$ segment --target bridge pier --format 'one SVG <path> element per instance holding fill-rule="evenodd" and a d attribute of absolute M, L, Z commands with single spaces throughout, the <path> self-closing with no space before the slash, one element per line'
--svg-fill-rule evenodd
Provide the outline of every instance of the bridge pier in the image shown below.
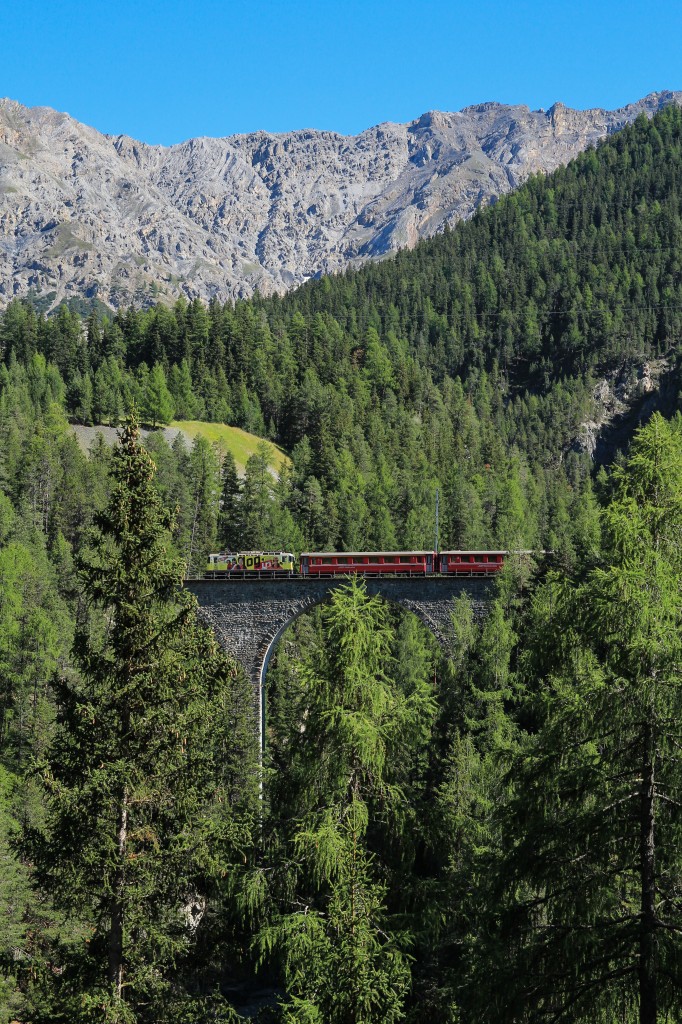
<path fill-rule="evenodd" d="M 202 620 L 212 627 L 219 642 L 243 667 L 254 685 L 254 709 L 259 725 L 261 749 L 264 743 L 265 699 L 265 679 L 269 660 L 283 632 L 301 614 L 326 600 L 336 588 L 347 582 L 347 578 L 315 579 L 295 577 L 286 579 L 267 580 L 257 579 L 233 580 L 226 579 L 187 581 L 185 585 L 197 597 Z M 365 579 L 367 592 L 395 603 L 413 612 L 433 634 L 446 654 L 450 652 L 454 638 L 451 620 L 452 600 L 465 593 L 470 597 L 476 615 L 482 616 L 495 591 L 495 582 L 493 578 L 435 577 L 379 577 Z"/>

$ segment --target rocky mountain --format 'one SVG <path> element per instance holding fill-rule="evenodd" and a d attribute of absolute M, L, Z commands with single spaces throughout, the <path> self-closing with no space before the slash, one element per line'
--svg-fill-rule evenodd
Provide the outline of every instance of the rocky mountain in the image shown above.
<path fill-rule="evenodd" d="M 0 100 L 0 308 L 16 295 L 36 294 L 46 306 L 77 296 L 99 300 L 114 307 L 134 301 L 142 304 L 182 294 L 224 300 L 253 293 L 282 291 L 313 276 L 383 256 L 434 233 L 522 183 L 532 172 L 550 171 L 643 113 L 650 116 L 667 103 L 682 103 L 682 92 L 659 92 L 618 110 L 574 110 L 557 103 L 546 111 L 486 102 L 454 113 L 430 112 L 407 124 L 384 123 L 355 136 L 309 130 L 280 134 L 261 132 L 218 139 L 199 138 L 169 147 L 145 145 L 126 136 L 108 136 L 48 108 L 27 108 L 9 99 Z"/>

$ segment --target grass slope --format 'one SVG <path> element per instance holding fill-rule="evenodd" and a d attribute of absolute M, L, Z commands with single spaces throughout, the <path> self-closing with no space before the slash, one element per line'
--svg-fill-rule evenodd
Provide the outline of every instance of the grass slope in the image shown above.
<path fill-rule="evenodd" d="M 265 440 L 240 428 L 222 424 L 199 421 L 173 421 L 170 427 L 178 429 L 191 440 L 200 435 L 204 437 L 211 443 L 215 443 L 223 453 L 230 451 L 233 455 L 239 471 L 243 472 L 248 458 L 255 453 L 257 446 Z M 284 465 L 290 465 L 291 461 L 282 450 L 272 443 L 266 441 L 270 450 L 269 465 L 278 475 Z"/>

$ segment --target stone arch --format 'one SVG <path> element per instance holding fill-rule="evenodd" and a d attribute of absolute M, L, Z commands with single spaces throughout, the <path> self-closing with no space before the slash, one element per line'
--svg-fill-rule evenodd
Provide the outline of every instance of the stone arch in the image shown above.
<path fill-rule="evenodd" d="M 254 707 L 262 749 L 264 737 L 265 699 L 265 678 L 270 657 L 283 633 L 300 615 L 327 600 L 335 588 L 346 582 L 344 577 L 323 580 L 297 577 L 277 580 L 216 580 L 188 581 L 186 585 L 197 597 L 201 616 L 214 630 L 218 641 L 245 669 L 254 686 Z M 478 614 L 482 615 L 493 593 L 494 580 L 457 577 L 366 578 L 367 592 L 399 605 L 414 613 L 433 634 L 447 655 L 452 641 L 450 622 L 452 600 L 463 593 L 468 593 Z"/>
<path fill-rule="evenodd" d="M 266 678 L 269 662 L 282 636 L 299 617 L 329 600 L 335 587 L 329 587 L 326 593 L 317 599 L 313 600 L 299 608 L 284 621 L 270 640 L 260 662 L 257 684 L 260 746 L 262 752 L 265 747 L 266 715 Z M 252 676 L 252 682 L 257 682 Z"/>

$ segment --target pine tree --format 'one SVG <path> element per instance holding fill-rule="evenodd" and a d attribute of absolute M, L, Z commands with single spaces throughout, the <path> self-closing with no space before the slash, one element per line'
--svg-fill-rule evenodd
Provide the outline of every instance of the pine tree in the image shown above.
<path fill-rule="evenodd" d="M 94 547 L 79 560 L 84 589 L 93 613 L 77 629 L 73 655 L 81 676 L 63 678 L 58 685 L 59 720 L 56 735 L 39 775 L 48 805 L 45 831 L 26 831 L 25 848 L 33 864 L 36 882 L 60 907 L 81 918 L 92 931 L 85 949 L 72 950 L 54 979 L 53 1019 L 118 1022 L 161 1019 L 158 1003 L 168 992 L 165 970 L 190 947 L 214 872 L 229 873 L 230 851 L 249 845 L 249 794 L 256 779 L 246 749 L 241 756 L 242 777 L 225 779 L 221 765 L 230 757 L 230 739 L 218 724 L 235 674 L 209 634 L 196 624 L 193 598 L 180 587 L 184 567 L 169 545 L 170 518 L 153 487 L 154 463 L 139 442 L 138 426 L 132 420 L 123 429 L 113 459 L 114 488 L 106 509 L 95 518 Z"/>

